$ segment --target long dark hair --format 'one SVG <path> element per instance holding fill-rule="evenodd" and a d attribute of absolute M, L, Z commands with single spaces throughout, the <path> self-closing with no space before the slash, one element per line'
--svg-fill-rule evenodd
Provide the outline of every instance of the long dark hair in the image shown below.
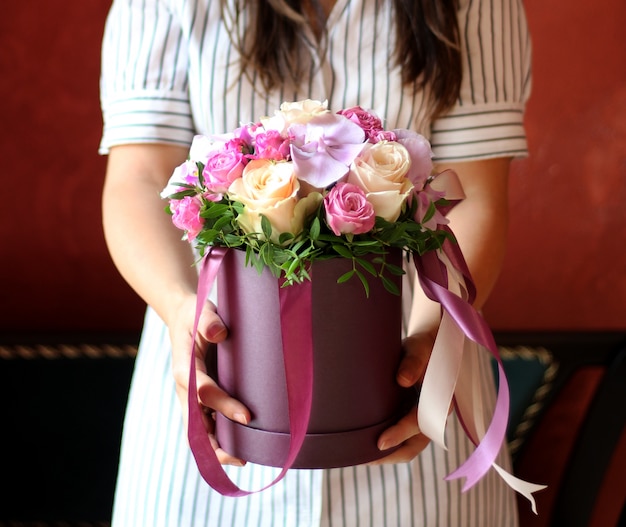
<path fill-rule="evenodd" d="M 461 61 L 457 15 L 457 0 L 391 0 L 394 6 L 397 38 L 393 58 L 401 68 L 403 83 L 428 89 L 432 114 L 436 116 L 451 107 L 458 98 L 461 80 Z M 316 0 L 237 0 L 235 11 L 228 13 L 234 27 L 239 29 L 230 33 L 241 54 L 241 70 L 247 75 L 256 74 L 268 90 L 283 84 L 286 78 L 298 85 L 304 74 L 302 64 L 306 63 L 302 58 L 305 52 L 301 42 L 304 34 L 303 26 L 310 23 L 313 27 L 324 27 L 324 17 Z M 222 0 L 223 13 L 227 12 L 226 1 Z M 243 16 L 250 17 L 244 22 Z"/>

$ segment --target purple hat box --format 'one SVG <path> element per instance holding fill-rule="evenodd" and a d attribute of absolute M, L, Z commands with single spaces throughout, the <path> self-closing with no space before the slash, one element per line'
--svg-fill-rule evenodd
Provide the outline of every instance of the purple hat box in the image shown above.
<path fill-rule="evenodd" d="M 352 268 L 352 262 L 342 257 L 314 262 L 311 269 L 311 304 L 313 351 L 313 399 L 306 437 L 292 468 L 329 468 L 355 465 L 370 462 L 389 454 L 392 450 L 381 452 L 376 445 L 381 433 L 405 415 L 416 402 L 416 390 L 399 387 L 395 378 L 402 354 L 401 331 L 401 297 L 388 292 L 378 278 L 368 275 L 370 289 L 369 298 L 357 276 L 339 285 L 336 279 Z M 241 459 L 262 465 L 280 467 L 286 459 L 290 442 L 288 406 L 282 345 L 278 279 L 266 269 L 260 275 L 254 267 L 245 265 L 245 251 L 229 250 L 218 273 L 218 312 L 229 329 L 229 337 L 217 347 L 217 378 L 222 388 L 249 408 L 252 418 L 248 425 L 237 424 L 218 413 L 216 424 L 217 440 L 225 451 Z M 390 263 L 400 266 L 402 255 L 400 251 L 386 256 Z M 400 277 L 394 277 L 397 287 L 401 287 Z"/>

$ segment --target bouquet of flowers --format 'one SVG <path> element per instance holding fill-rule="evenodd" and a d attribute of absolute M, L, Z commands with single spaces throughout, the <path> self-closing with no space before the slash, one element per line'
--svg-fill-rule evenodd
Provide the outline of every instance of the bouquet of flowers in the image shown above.
<path fill-rule="evenodd" d="M 245 402 L 270 401 L 269 412 L 258 412 L 249 427 L 216 415 L 216 434 L 221 445 L 248 449 L 249 454 L 266 453 L 269 465 L 277 458 L 284 468 L 276 481 L 292 466 L 311 453 L 313 466 L 341 466 L 366 462 L 380 456 L 375 439 L 397 412 L 396 403 L 404 399 L 394 378 L 401 348 L 399 329 L 400 299 L 385 292 L 399 293 L 399 275 L 404 274 L 398 252 L 411 256 L 425 294 L 442 305 L 442 320 L 419 394 L 418 420 L 421 431 L 445 449 L 445 424 L 452 399 L 468 436 L 478 448 L 449 478 L 466 478 L 465 488 L 470 488 L 493 466 L 511 486 L 534 503 L 532 493 L 543 487 L 519 480 L 495 465 L 496 455 L 505 438 L 508 413 L 508 385 L 495 342 L 486 323 L 472 305 L 473 283 L 444 216 L 450 200 L 463 197 L 454 177 L 434 176 L 430 145 L 422 135 L 406 130 L 385 130 L 379 117 L 357 106 L 332 113 L 324 102 L 307 100 L 282 104 L 276 113 L 224 135 L 194 137 L 188 160 L 176 169 L 163 193 L 174 223 L 203 258 L 199 279 L 198 306 L 206 298 L 226 254 L 258 269 L 260 279 L 229 287 L 225 276 L 246 266 L 227 264 L 220 304 L 228 326 L 230 316 L 250 331 L 236 331 L 220 345 L 225 350 L 218 360 L 218 378 L 232 395 Z M 191 352 L 189 392 L 189 441 L 204 479 L 229 497 L 248 494 L 228 480 L 210 446 L 196 397 L 195 354 Z M 460 366 L 467 341 L 483 346 L 497 361 L 499 375 L 498 396 L 491 423 L 484 430 L 480 378 L 469 365 Z M 326 281 L 327 272 L 313 272 L 313 261 L 343 258 L 321 266 L 342 268 L 337 283 L 359 278 L 371 302 L 358 302 L 364 311 L 358 315 L 350 294 L 336 292 L 334 274 Z M 341 427 L 322 422 L 323 433 L 307 432 L 312 417 L 341 416 Z M 275 322 L 279 310 L 278 328 L 249 328 L 263 313 Z M 348 378 L 357 359 L 362 366 L 351 387 L 345 385 Z M 288 413 L 287 430 L 274 429 L 274 421 Z M 368 308 L 377 310 L 376 324 L 361 324 L 368 319 Z M 277 381 L 275 364 L 284 362 L 284 381 Z M 260 292 L 255 288 L 268 277 L 272 289 Z M 334 294 L 310 295 L 314 282 L 326 293 Z M 337 409 L 347 394 L 351 397 L 346 409 Z M 320 369 L 313 366 L 313 361 L 327 361 Z M 370 275 L 382 281 L 370 287 Z M 349 320 L 354 333 L 343 331 Z M 298 286 L 276 288 L 276 282 Z M 331 387 L 348 388 L 335 395 Z M 319 406 L 320 394 L 330 398 Z M 358 409 L 366 408 L 363 423 Z M 320 452 L 325 465 L 317 465 Z M 264 429 L 266 417 L 273 423 Z M 445 192 L 432 187 L 448 186 Z M 371 410 L 379 405 L 377 417 Z M 389 388 L 387 397 L 378 395 Z M 340 316 L 328 315 L 334 309 Z"/>
<path fill-rule="evenodd" d="M 284 278 L 286 284 L 299 283 L 309 278 L 308 268 L 313 261 L 338 257 L 352 260 L 352 269 L 338 278 L 341 283 L 357 276 L 369 292 L 368 275 L 380 278 L 389 292 L 400 293 L 388 274 L 403 274 L 402 269 L 387 262 L 385 255 L 393 248 L 420 254 L 440 247 L 450 232 L 439 227 L 447 222 L 437 208 L 446 201 L 430 184 L 433 168 L 431 146 L 423 136 L 408 130 L 385 130 L 378 116 L 357 106 L 332 113 L 325 102 L 305 100 L 282 104 L 275 114 L 224 135 L 194 137 L 188 160 L 176 169 L 161 196 L 170 200 L 168 208 L 175 225 L 184 231 L 184 237 L 203 255 L 210 245 L 246 250 L 246 263 L 253 265 L 260 271 L 266 266 L 274 276 Z M 363 259 L 366 254 L 376 255 L 374 259 Z"/>

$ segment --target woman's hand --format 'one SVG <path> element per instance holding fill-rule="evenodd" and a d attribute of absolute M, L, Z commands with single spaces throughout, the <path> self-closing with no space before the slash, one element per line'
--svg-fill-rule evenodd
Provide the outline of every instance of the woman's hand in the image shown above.
<path fill-rule="evenodd" d="M 175 168 L 187 158 L 188 148 L 159 144 L 132 144 L 112 148 L 108 160 L 106 180 L 103 193 L 103 221 L 107 243 L 112 257 L 120 273 L 147 304 L 151 306 L 168 326 L 173 349 L 172 361 L 177 393 L 186 421 L 188 416 L 188 382 L 193 328 L 196 306 L 197 273 L 194 266 L 195 258 L 187 242 L 181 240 L 181 231 L 173 226 L 171 219 L 164 211 L 165 202 L 159 196 Z M 218 411 L 233 420 L 244 423 L 250 420 L 249 412 L 243 405 L 223 392 L 207 373 L 206 360 L 210 344 L 219 342 L 226 337 L 227 332 L 212 303 L 207 301 L 202 312 L 195 347 L 195 359 L 199 402 L 206 410 L 205 426 L 220 461 L 225 464 L 241 465 L 242 461 L 228 455 L 219 448 L 213 436 L 214 424 L 211 414 Z"/>
<path fill-rule="evenodd" d="M 414 407 L 404 418 L 381 434 L 378 443 L 379 449 L 383 451 L 401 445 L 397 450 L 385 457 L 371 463 L 373 465 L 388 463 L 408 462 L 421 453 L 431 440 L 421 433 L 417 421 L 417 411 Z M 398 371 L 397 382 L 404 387 L 410 387 L 414 386 L 422 381 L 434 342 L 434 335 L 430 333 L 419 333 L 406 338 L 404 342 L 405 354 Z"/>
<path fill-rule="evenodd" d="M 204 409 L 204 423 L 212 445 L 221 464 L 241 466 L 246 462 L 231 456 L 219 447 L 214 435 L 214 413 L 218 412 L 235 421 L 246 425 L 250 420 L 250 413 L 245 406 L 222 390 L 207 372 L 208 353 L 215 352 L 215 345 L 227 338 L 227 329 L 218 315 L 212 302 L 207 301 L 201 314 L 195 344 L 195 361 L 197 384 L 198 402 Z M 194 321 L 196 308 L 196 295 L 188 295 L 175 311 L 175 315 L 169 326 L 172 349 L 172 365 L 176 386 L 176 392 L 183 410 L 183 417 L 187 426 L 188 412 L 188 385 Z"/>
<path fill-rule="evenodd" d="M 448 219 L 471 273 L 478 293 L 473 306 L 480 309 L 494 286 L 504 257 L 508 219 L 508 174 L 511 158 L 498 158 L 449 164 L 437 167 L 437 172 L 452 168 L 458 175 L 467 197 L 449 213 Z M 440 317 L 440 306 L 427 299 L 416 281 L 414 288 L 412 308 L 407 332 L 412 336 L 405 340 L 406 355 L 399 368 L 398 381 L 401 386 L 412 386 L 422 380 L 432 349 Z M 403 445 L 392 454 L 376 463 L 393 463 L 411 460 L 425 448 L 429 441 L 419 430 L 416 411 L 412 411 L 395 425 L 386 430 L 379 439 L 379 448 L 383 450 L 399 445 Z"/>

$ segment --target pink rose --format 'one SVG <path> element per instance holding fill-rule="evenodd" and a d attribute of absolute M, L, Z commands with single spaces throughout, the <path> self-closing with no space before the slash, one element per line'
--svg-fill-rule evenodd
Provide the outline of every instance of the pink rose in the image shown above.
<path fill-rule="evenodd" d="M 242 151 L 242 147 L 236 139 L 225 144 L 224 148 L 210 154 L 204 169 L 203 175 L 207 189 L 217 193 L 225 193 L 233 181 L 241 177 L 244 168 L 247 162 L 247 158 Z"/>
<path fill-rule="evenodd" d="M 202 200 L 197 196 L 187 196 L 179 200 L 170 200 L 170 208 L 172 212 L 172 220 L 175 226 L 180 229 L 185 231 L 187 240 L 191 241 L 196 238 L 203 226 L 203 220 L 200 216 L 200 212 L 202 207 Z"/>
<path fill-rule="evenodd" d="M 326 213 L 326 220 L 329 226 L 336 235 L 347 234 L 362 234 L 368 232 L 373 229 L 375 222 L 375 215 L 373 206 L 368 202 L 364 191 L 355 185 L 341 182 L 336 184 L 324 198 L 324 202 Z"/>
<path fill-rule="evenodd" d="M 281 136 L 279 132 L 275 130 L 269 130 L 265 132 L 258 133 L 255 138 L 255 155 L 251 157 L 258 159 L 271 159 L 277 161 L 286 160 L 289 155 L 290 149 L 288 140 Z"/>

